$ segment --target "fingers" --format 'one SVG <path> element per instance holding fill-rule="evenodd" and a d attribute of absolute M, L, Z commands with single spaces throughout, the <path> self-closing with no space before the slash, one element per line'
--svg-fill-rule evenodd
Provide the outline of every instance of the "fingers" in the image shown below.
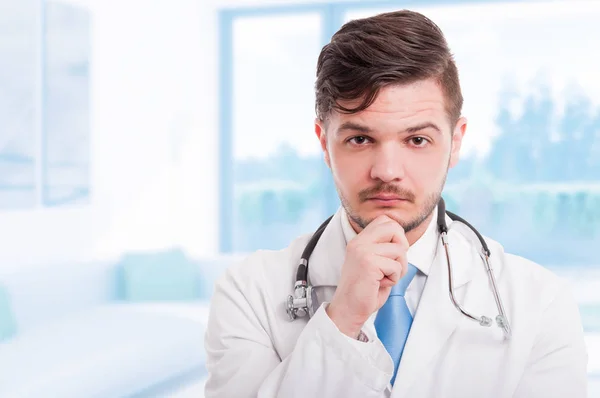
<path fill-rule="evenodd" d="M 370 222 L 365 229 L 367 229 L 371 228 L 371 229 L 376 226 L 387 222 L 394 221 L 393 219 L 388 216 L 384 214 L 377 217 Z"/>
<path fill-rule="evenodd" d="M 383 286 L 389 285 L 391 282 L 391 286 L 395 285 L 406 273 L 407 265 L 404 261 L 396 261 L 389 258 L 380 256 L 376 256 L 374 261 L 379 271 L 378 279 Z"/>
<path fill-rule="evenodd" d="M 394 220 L 390 219 L 387 221 L 381 222 L 368 230 L 365 227 L 364 234 L 364 238 L 370 242 L 375 243 L 387 243 L 391 242 L 403 245 L 407 250 L 409 246 L 404 230 L 400 224 Z M 367 228 L 371 227 L 370 223 Z"/>
<path fill-rule="evenodd" d="M 409 244 L 403 229 L 401 225 L 395 220 L 386 215 L 382 215 L 370 222 L 356 238 L 349 245 L 349 249 L 354 255 L 363 256 L 360 268 L 367 270 L 378 280 L 381 289 L 385 289 L 393 287 L 407 272 L 407 252 L 409 248 Z"/>
<path fill-rule="evenodd" d="M 406 255 L 406 247 L 402 244 L 387 242 L 389 243 L 380 243 L 372 245 L 372 249 L 369 251 L 380 256 L 386 257 L 390 259 L 398 261 L 399 259 L 403 259 Z"/>

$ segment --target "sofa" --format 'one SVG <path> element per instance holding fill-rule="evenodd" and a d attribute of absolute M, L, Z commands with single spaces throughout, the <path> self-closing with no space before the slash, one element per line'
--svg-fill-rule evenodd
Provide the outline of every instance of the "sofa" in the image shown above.
<path fill-rule="evenodd" d="M 150 253 L 131 253 L 113 261 L 31 267 L 17 271 L 0 273 L 0 398 L 70 398 L 175 396 L 176 391 L 205 377 L 203 340 L 208 311 L 208 305 L 215 279 L 234 259 L 221 257 L 199 261 L 190 259 L 182 250 L 174 249 Z"/>

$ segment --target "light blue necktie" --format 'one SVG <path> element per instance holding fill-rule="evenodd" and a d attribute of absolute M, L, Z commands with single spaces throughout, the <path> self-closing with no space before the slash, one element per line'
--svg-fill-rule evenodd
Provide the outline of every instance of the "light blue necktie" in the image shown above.
<path fill-rule="evenodd" d="M 392 289 L 390 295 L 385 303 L 379 310 L 375 319 L 374 324 L 377 334 L 379 338 L 390 355 L 394 363 L 394 372 L 390 383 L 393 385 L 408 335 L 412 324 L 413 318 L 407 306 L 404 295 L 408 286 L 417 272 L 417 268 L 413 265 L 409 263 L 407 273 Z"/>

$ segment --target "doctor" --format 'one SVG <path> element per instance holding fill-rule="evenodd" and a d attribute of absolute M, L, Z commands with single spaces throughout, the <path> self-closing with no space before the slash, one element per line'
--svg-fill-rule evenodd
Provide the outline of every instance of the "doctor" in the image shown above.
<path fill-rule="evenodd" d="M 326 226 L 310 255 L 307 282 L 315 291 L 311 315 L 289 320 L 286 299 L 293 292 L 301 256 L 313 233 L 301 236 L 281 251 L 258 251 L 228 270 L 216 285 L 205 340 L 209 376 L 205 389 L 206 397 L 254 397 L 533 398 L 586 398 L 587 356 L 578 306 L 565 283 L 540 265 L 505 252 L 500 244 L 485 236 L 494 280 L 489 276 L 481 253 L 482 247 L 474 232 L 461 222 L 453 220 L 438 206 L 448 170 L 456 165 L 467 123 L 461 115 L 463 101 L 456 67 L 442 32 L 431 20 L 416 12 L 400 11 L 348 22 L 322 50 L 317 65 L 315 129 L 343 205 Z M 483 326 L 459 311 L 453 300 L 471 314 L 495 317 L 499 312 L 493 284 L 497 289 L 511 332 L 495 324 Z M 448 228 L 448 247 L 441 244 L 438 212 Z M 449 272 L 445 247 L 453 265 Z M 451 271 L 453 295 L 448 294 Z"/>

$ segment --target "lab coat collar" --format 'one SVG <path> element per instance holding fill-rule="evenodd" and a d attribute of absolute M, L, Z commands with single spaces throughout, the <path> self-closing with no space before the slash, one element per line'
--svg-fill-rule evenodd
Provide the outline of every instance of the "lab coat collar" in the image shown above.
<path fill-rule="evenodd" d="M 352 230 L 344 210 L 341 206 L 334 215 L 318 242 L 309 260 L 309 283 L 315 287 L 324 286 L 337 286 L 346 254 L 346 239 L 343 225 L 344 221 Z M 434 216 L 426 232 L 409 250 L 409 262 L 414 263 L 420 270 L 428 275 L 432 272 L 430 268 L 434 258 L 444 253 L 437 231 L 436 216 Z M 453 264 L 453 277 L 455 289 L 471 280 L 470 263 L 466 261 L 461 261 L 461 256 L 458 251 L 459 247 L 455 245 L 451 249 Z M 453 221 L 446 215 L 447 224 L 451 229 Z M 353 234 L 350 232 L 348 237 L 352 238 Z"/>
<path fill-rule="evenodd" d="M 420 272 L 426 276 L 429 274 L 430 267 L 436 252 L 436 244 L 439 237 L 436 220 L 437 220 L 438 208 L 436 207 L 433 212 L 433 216 L 426 230 L 420 238 L 410 246 L 407 254 L 408 262 L 416 267 Z M 342 212 L 341 219 L 342 230 L 345 238 L 345 243 L 349 242 L 358 235 L 351 225 L 346 211 L 343 208 L 339 210 Z"/>

